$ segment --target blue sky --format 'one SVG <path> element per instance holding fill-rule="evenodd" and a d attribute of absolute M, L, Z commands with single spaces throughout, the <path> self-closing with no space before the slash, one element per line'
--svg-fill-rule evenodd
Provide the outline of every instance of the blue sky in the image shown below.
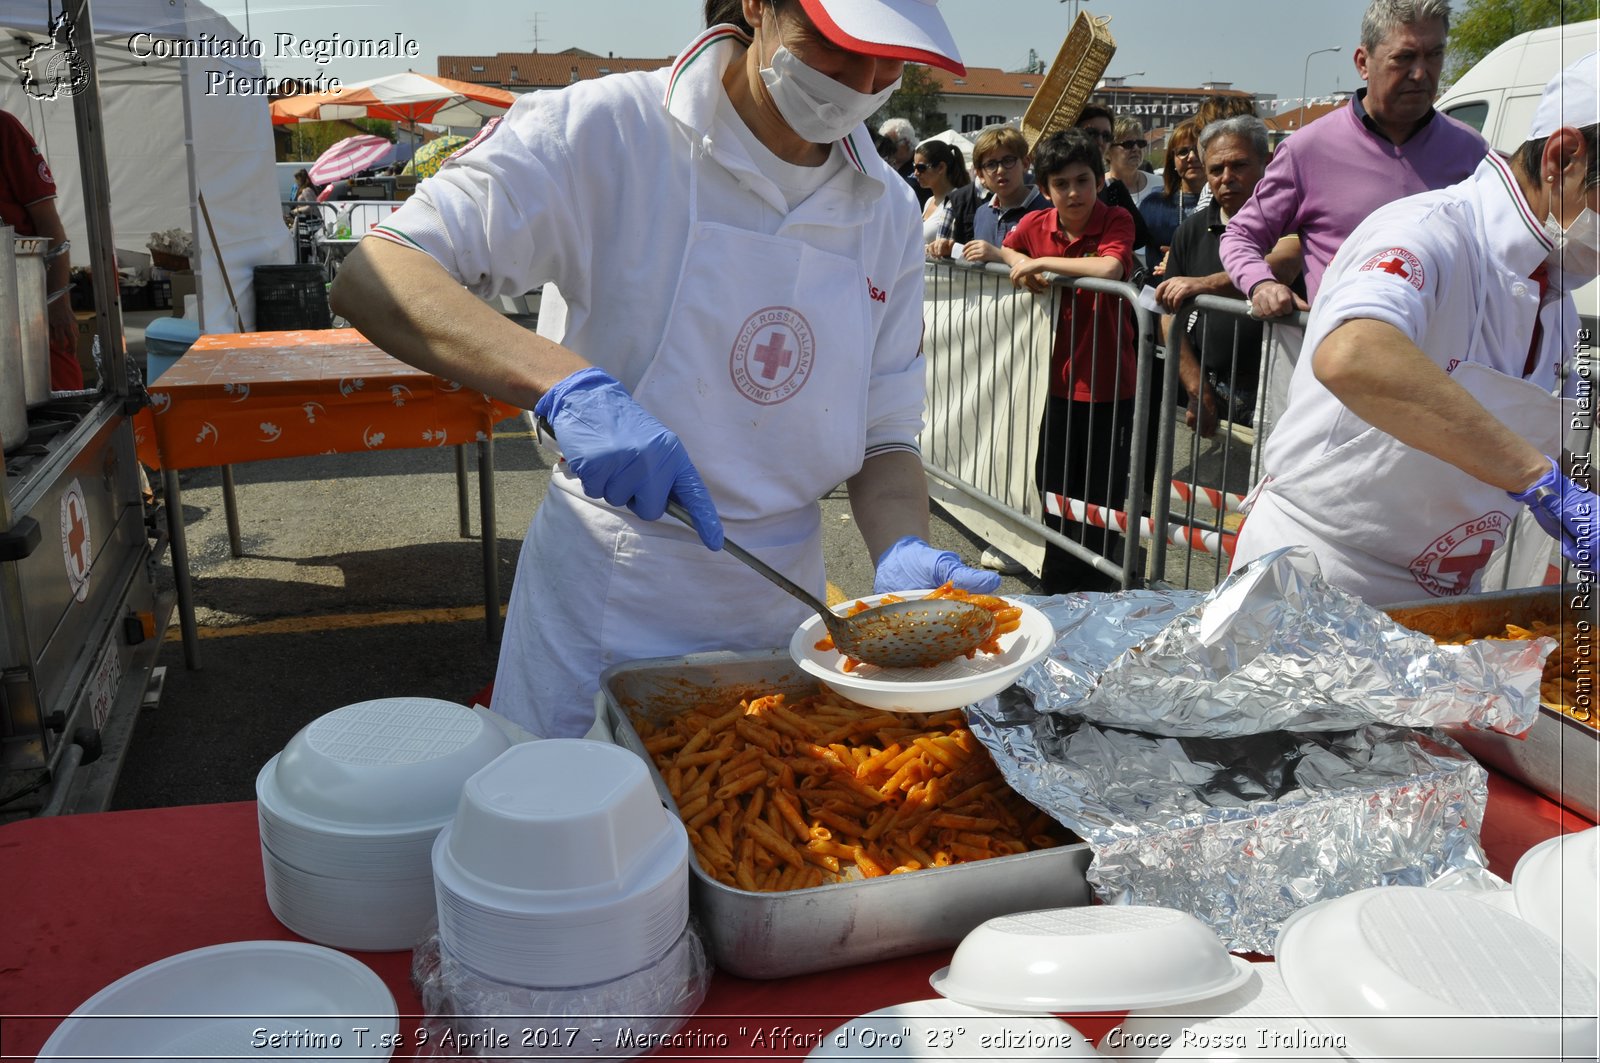
<path fill-rule="evenodd" d="M 623 56 L 673 55 L 700 26 L 701 0 L 390 0 L 386 3 L 314 5 L 293 0 L 207 0 L 244 31 L 248 14 L 249 36 L 263 42 L 268 74 L 309 76 L 319 69 L 312 61 L 273 55 L 274 34 L 287 33 L 299 38 L 381 38 L 397 33 L 418 42 L 421 55 L 413 61 L 334 59 L 323 70 L 348 82 L 412 67 L 432 74 L 438 54 L 476 54 L 533 49 L 536 30 L 540 51 L 557 51 L 572 46 Z M 1340 53 L 1314 55 L 1309 62 L 1309 95 L 1359 88 L 1352 57 L 1366 0 L 1097 0 L 1083 9 L 1107 17 L 1119 48 L 1107 73 L 1130 75 L 1130 84 L 1193 86 L 1205 81 L 1226 81 L 1243 90 L 1298 98 L 1309 51 L 1338 45 Z M 941 6 L 969 65 L 1015 68 L 1024 64 L 1032 47 L 1048 64 L 1059 48 L 1077 4 L 1070 0 L 942 0 Z"/>

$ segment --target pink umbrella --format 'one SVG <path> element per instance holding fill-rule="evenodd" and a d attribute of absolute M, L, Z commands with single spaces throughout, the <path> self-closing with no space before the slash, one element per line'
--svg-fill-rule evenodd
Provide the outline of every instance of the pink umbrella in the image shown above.
<path fill-rule="evenodd" d="M 394 145 L 385 138 L 368 134 L 361 134 L 342 139 L 323 152 L 309 170 L 309 177 L 314 184 L 323 185 L 354 176 L 360 172 L 386 164 L 392 158 Z"/>

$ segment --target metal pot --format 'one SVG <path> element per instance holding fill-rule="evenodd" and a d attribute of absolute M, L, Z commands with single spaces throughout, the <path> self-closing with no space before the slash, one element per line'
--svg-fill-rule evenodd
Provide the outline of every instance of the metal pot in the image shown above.
<path fill-rule="evenodd" d="M 50 361 L 45 253 L 49 240 L 43 236 L 14 237 L 13 244 L 15 250 L 19 317 L 21 323 L 24 390 L 26 406 L 31 407 L 47 402 L 50 397 Z"/>
<path fill-rule="evenodd" d="M 13 229 L 0 225 L 0 449 L 9 450 L 21 444 L 27 438 L 27 415 L 21 331 L 18 312 L 17 279 L 12 242 Z"/>

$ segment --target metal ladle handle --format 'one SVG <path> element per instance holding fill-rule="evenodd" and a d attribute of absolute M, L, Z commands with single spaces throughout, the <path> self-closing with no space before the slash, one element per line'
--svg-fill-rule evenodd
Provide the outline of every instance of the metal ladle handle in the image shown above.
<path fill-rule="evenodd" d="M 830 630 L 843 619 L 813 595 L 744 548 L 724 536 L 723 549 L 779 587 L 803 602 L 823 617 Z M 692 529 L 697 529 L 689 512 L 677 501 L 668 498 L 665 511 Z"/>

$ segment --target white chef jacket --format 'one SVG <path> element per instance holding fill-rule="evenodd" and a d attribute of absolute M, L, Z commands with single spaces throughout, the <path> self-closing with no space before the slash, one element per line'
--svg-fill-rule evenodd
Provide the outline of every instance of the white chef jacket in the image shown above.
<path fill-rule="evenodd" d="M 908 186 L 878 157 L 863 126 L 833 147 L 843 165 L 794 210 L 736 136 L 714 136 L 726 66 L 743 60 L 747 38 L 725 25 L 697 37 L 668 70 L 615 75 L 521 98 L 501 120 L 460 151 L 372 236 L 424 250 L 478 295 L 517 294 L 548 283 L 558 286 L 566 312 L 541 316 L 538 330 L 615 376 L 655 416 L 683 437 L 723 516 L 729 536 L 822 594 L 819 494 L 798 472 L 828 450 L 840 481 L 858 471 L 865 458 L 890 450 L 916 450 L 924 403 L 921 333 L 923 251 L 916 202 Z M 784 646 L 805 609 L 726 555 L 705 552 L 692 532 L 673 521 L 645 522 L 585 496 L 577 479 L 560 467 L 525 545 L 513 589 L 493 708 L 543 737 L 584 733 L 600 670 L 630 658 L 718 650 Z M 831 360 L 866 358 L 856 381 L 803 389 L 815 416 L 760 438 L 765 458 L 736 433 L 717 446 L 717 418 L 767 416 L 780 406 L 742 407 L 727 397 L 730 356 L 752 359 L 759 343 L 741 305 L 724 321 L 707 320 L 705 306 L 741 284 L 741 261 L 728 261 L 726 277 L 706 277 L 702 249 L 724 245 L 749 250 L 753 241 L 780 257 L 793 254 L 797 275 L 862 276 L 836 292 L 836 313 L 812 312 L 818 380 Z M 723 365 L 661 395 L 662 360 L 663 336 L 681 328 L 686 305 L 704 330 L 702 346 Z M 598 616 L 613 592 L 626 606 Z"/>
<path fill-rule="evenodd" d="M 1524 198 L 1506 162 L 1491 152 L 1465 182 L 1382 206 L 1350 235 L 1327 270 L 1308 324 L 1304 351 L 1291 382 L 1288 407 L 1265 447 L 1262 481 L 1240 537 L 1235 566 L 1296 541 L 1313 547 L 1330 579 L 1377 604 L 1473 591 L 1482 572 L 1462 564 L 1489 545 L 1497 545 L 1520 507 L 1499 491 L 1467 478 L 1485 508 L 1463 523 L 1429 515 L 1430 504 L 1449 511 L 1438 485 L 1460 471 L 1402 445 L 1356 416 L 1314 376 L 1315 348 L 1338 326 L 1357 317 L 1379 320 L 1396 327 L 1457 381 L 1497 379 L 1512 386 L 1490 411 L 1547 452 L 1559 452 L 1563 415 L 1551 396 L 1578 321 L 1571 297 L 1552 286 L 1541 305 L 1539 286 L 1530 276 L 1548 255 L 1552 243 Z M 1303 518 L 1307 509 L 1342 533 L 1318 537 Z M 1301 495 L 1301 517 L 1282 502 L 1288 484 Z M 1542 329 L 1537 349 L 1529 350 L 1536 317 Z M 1397 455 L 1409 463 L 1402 477 L 1394 474 Z M 1419 552 L 1408 560 L 1407 533 Z M 1454 554 L 1440 571 L 1439 554 Z M 1304 490 L 1307 477 L 1318 481 L 1313 491 Z"/>

